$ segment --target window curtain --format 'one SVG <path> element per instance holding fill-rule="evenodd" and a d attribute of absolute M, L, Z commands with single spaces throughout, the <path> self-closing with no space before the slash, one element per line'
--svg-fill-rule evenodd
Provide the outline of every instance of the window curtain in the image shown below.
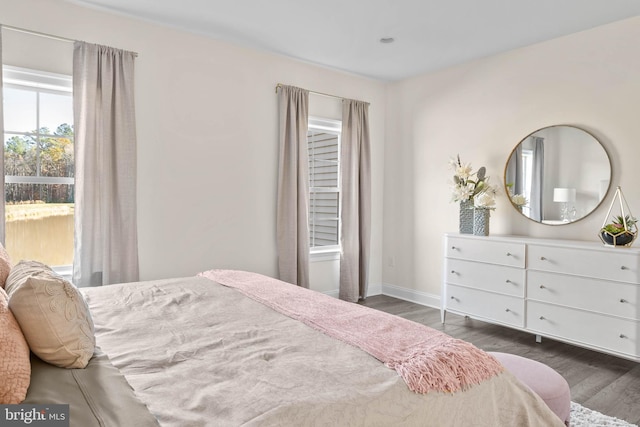
<path fill-rule="evenodd" d="M 134 53 L 77 41 L 74 45 L 73 66 L 73 82 L 75 145 L 75 239 L 73 281 L 78 286 L 95 286 L 139 280 L 136 201 L 136 135 L 134 105 Z"/>
<path fill-rule="evenodd" d="M 279 123 L 279 162 L 277 208 L 277 242 L 279 277 L 281 280 L 307 288 L 309 287 L 309 227 L 308 223 L 309 207 L 308 149 L 307 142 L 309 91 L 296 87 L 281 85 L 278 89 Z"/>
<path fill-rule="evenodd" d="M 543 217 L 543 188 L 544 184 L 543 180 L 544 176 L 544 138 L 540 137 L 532 137 L 532 144 L 533 150 L 531 186 L 530 209 L 531 207 L 530 218 L 533 220 L 538 221 L 542 221 Z"/>
<path fill-rule="evenodd" d="M 5 245 L 5 231 L 6 233 L 5 224 L 5 183 L 4 160 L 0 164 L 0 186 L 2 195 L 0 201 L 0 244 Z M 2 70 L 0 69 L 0 133 L 4 141 L 4 132 L 3 95 L 3 81 Z M 3 63 L 2 50 L 2 26 L 0 26 L 0 67 Z M 3 143 L 3 154 L 4 152 L 4 142 Z"/>
<path fill-rule="evenodd" d="M 368 118 L 368 103 L 344 99 L 343 104 L 342 118 L 341 161 L 341 246 L 339 298 L 346 301 L 355 302 L 367 296 L 370 242 L 371 215 L 370 210 L 371 201 L 370 158 L 370 142 Z"/>

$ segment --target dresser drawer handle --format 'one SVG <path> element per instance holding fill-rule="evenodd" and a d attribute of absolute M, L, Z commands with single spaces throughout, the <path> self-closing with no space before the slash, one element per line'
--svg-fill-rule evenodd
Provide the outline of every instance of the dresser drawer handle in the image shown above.
<path fill-rule="evenodd" d="M 507 256 L 513 256 L 511 253 L 507 252 L 506 255 Z"/>
<path fill-rule="evenodd" d="M 539 287 L 540 289 L 544 289 L 547 288 L 543 285 L 540 285 Z"/>
<path fill-rule="evenodd" d="M 618 336 L 622 339 L 625 339 L 629 337 L 625 336 L 627 335 L 621 334 Z"/>
<path fill-rule="evenodd" d="M 451 249 L 453 250 L 457 250 L 459 249 L 455 246 L 451 246 Z"/>
<path fill-rule="evenodd" d="M 505 283 L 509 284 L 513 283 L 510 279 L 506 279 Z"/>
<path fill-rule="evenodd" d="M 510 312 L 511 311 L 508 307 L 507 309 L 506 307 L 505 312 Z"/>
<path fill-rule="evenodd" d="M 623 303 L 628 303 L 628 301 L 624 299 L 620 299 L 620 301 L 618 302 Z"/>
<path fill-rule="evenodd" d="M 542 256 L 540 258 L 541 261 L 545 261 L 548 259 L 546 257 Z"/>
<path fill-rule="evenodd" d="M 544 316 L 540 316 L 539 319 L 540 320 L 545 320 L 545 317 Z"/>
<path fill-rule="evenodd" d="M 628 267 L 624 266 L 621 266 L 621 270 L 628 270 Z"/>
<path fill-rule="evenodd" d="M 451 270 L 451 274 L 457 274 L 455 270 Z"/>

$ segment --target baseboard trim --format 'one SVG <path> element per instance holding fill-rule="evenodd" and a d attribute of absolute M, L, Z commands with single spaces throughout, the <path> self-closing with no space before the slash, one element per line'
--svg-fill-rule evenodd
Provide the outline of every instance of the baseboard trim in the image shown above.
<path fill-rule="evenodd" d="M 367 296 L 372 296 L 379 295 L 383 294 L 382 290 L 383 286 L 382 284 L 374 284 L 370 283 L 368 287 L 368 288 Z M 334 290 L 322 291 L 322 293 L 336 298 L 339 298 L 339 288 Z"/>
<path fill-rule="evenodd" d="M 369 283 L 367 296 L 385 295 L 404 300 L 425 306 L 440 309 L 440 297 L 437 295 L 404 288 L 389 284 L 375 284 Z M 339 289 L 323 291 L 321 292 L 335 298 L 339 298 Z"/>
<path fill-rule="evenodd" d="M 335 289 L 337 290 L 323 291 L 321 292 L 324 294 L 335 298 L 339 298 L 339 290 Z"/>
<path fill-rule="evenodd" d="M 367 296 L 381 295 L 383 292 L 383 284 L 381 283 L 374 284 L 370 282 L 367 291 Z"/>
<path fill-rule="evenodd" d="M 389 284 L 382 284 L 382 294 L 411 302 L 425 306 L 440 309 L 441 303 L 441 298 L 437 295 L 419 291 L 404 288 Z"/>

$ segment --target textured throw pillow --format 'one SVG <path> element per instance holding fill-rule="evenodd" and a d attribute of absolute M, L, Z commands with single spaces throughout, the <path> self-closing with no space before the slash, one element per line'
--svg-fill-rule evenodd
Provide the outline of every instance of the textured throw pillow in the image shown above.
<path fill-rule="evenodd" d="M 7 279 L 10 273 L 12 266 L 10 258 L 7 252 L 4 247 L 0 243 L 0 288 L 4 288 Z"/>
<path fill-rule="evenodd" d="M 0 404 L 17 404 L 22 402 L 25 398 L 30 382 L 31 371 L 29 347 L 21 330 L 16 320 L 8 306 L 8 297 L 4 290 L 0 288 Z"/>
<path fill-rule="evenodd" d="M 10 297 L 13 291 L 25 283 L 28 278 L 32 276 L 50 278 L 54 279 L 60 277 L 48 266 L 38 261 L 22 260 L 12 268 L 6 280 L 5 287 L 4 285 L 5 290 Z"/>
<path fill-rule="evenodd" d="M 49 268 L 41 264 L 32 262 L 21 262 L 14 268 L 19 272 L 12 274 L 7 282 L 9 294 L 9 306 L 20 326 L 32 352 L 46 362 L 63 368 L 85 368 L 93 354 L 95 347 L 94 325 L 86 301 L 76 287 L 56 274 Z"/>

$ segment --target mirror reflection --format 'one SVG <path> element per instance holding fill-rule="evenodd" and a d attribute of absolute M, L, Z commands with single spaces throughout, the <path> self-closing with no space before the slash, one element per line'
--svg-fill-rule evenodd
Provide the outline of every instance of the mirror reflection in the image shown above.
<path fill-rule="evenodd" d="M 525 137 L 513 150 L 506 165 L 504 178 L 506 193 L 510 196 L 512 204 L 520 213 L 534 221 L 550 225 L 558 225 L 567 224 L 583 218 L 593 212 L 602 201 L 608 192 L 611 176 L 611 165 L 608 155 L 599 141 L 592 134 L 573 126 L 559 125 L 541 129 Z"/>

